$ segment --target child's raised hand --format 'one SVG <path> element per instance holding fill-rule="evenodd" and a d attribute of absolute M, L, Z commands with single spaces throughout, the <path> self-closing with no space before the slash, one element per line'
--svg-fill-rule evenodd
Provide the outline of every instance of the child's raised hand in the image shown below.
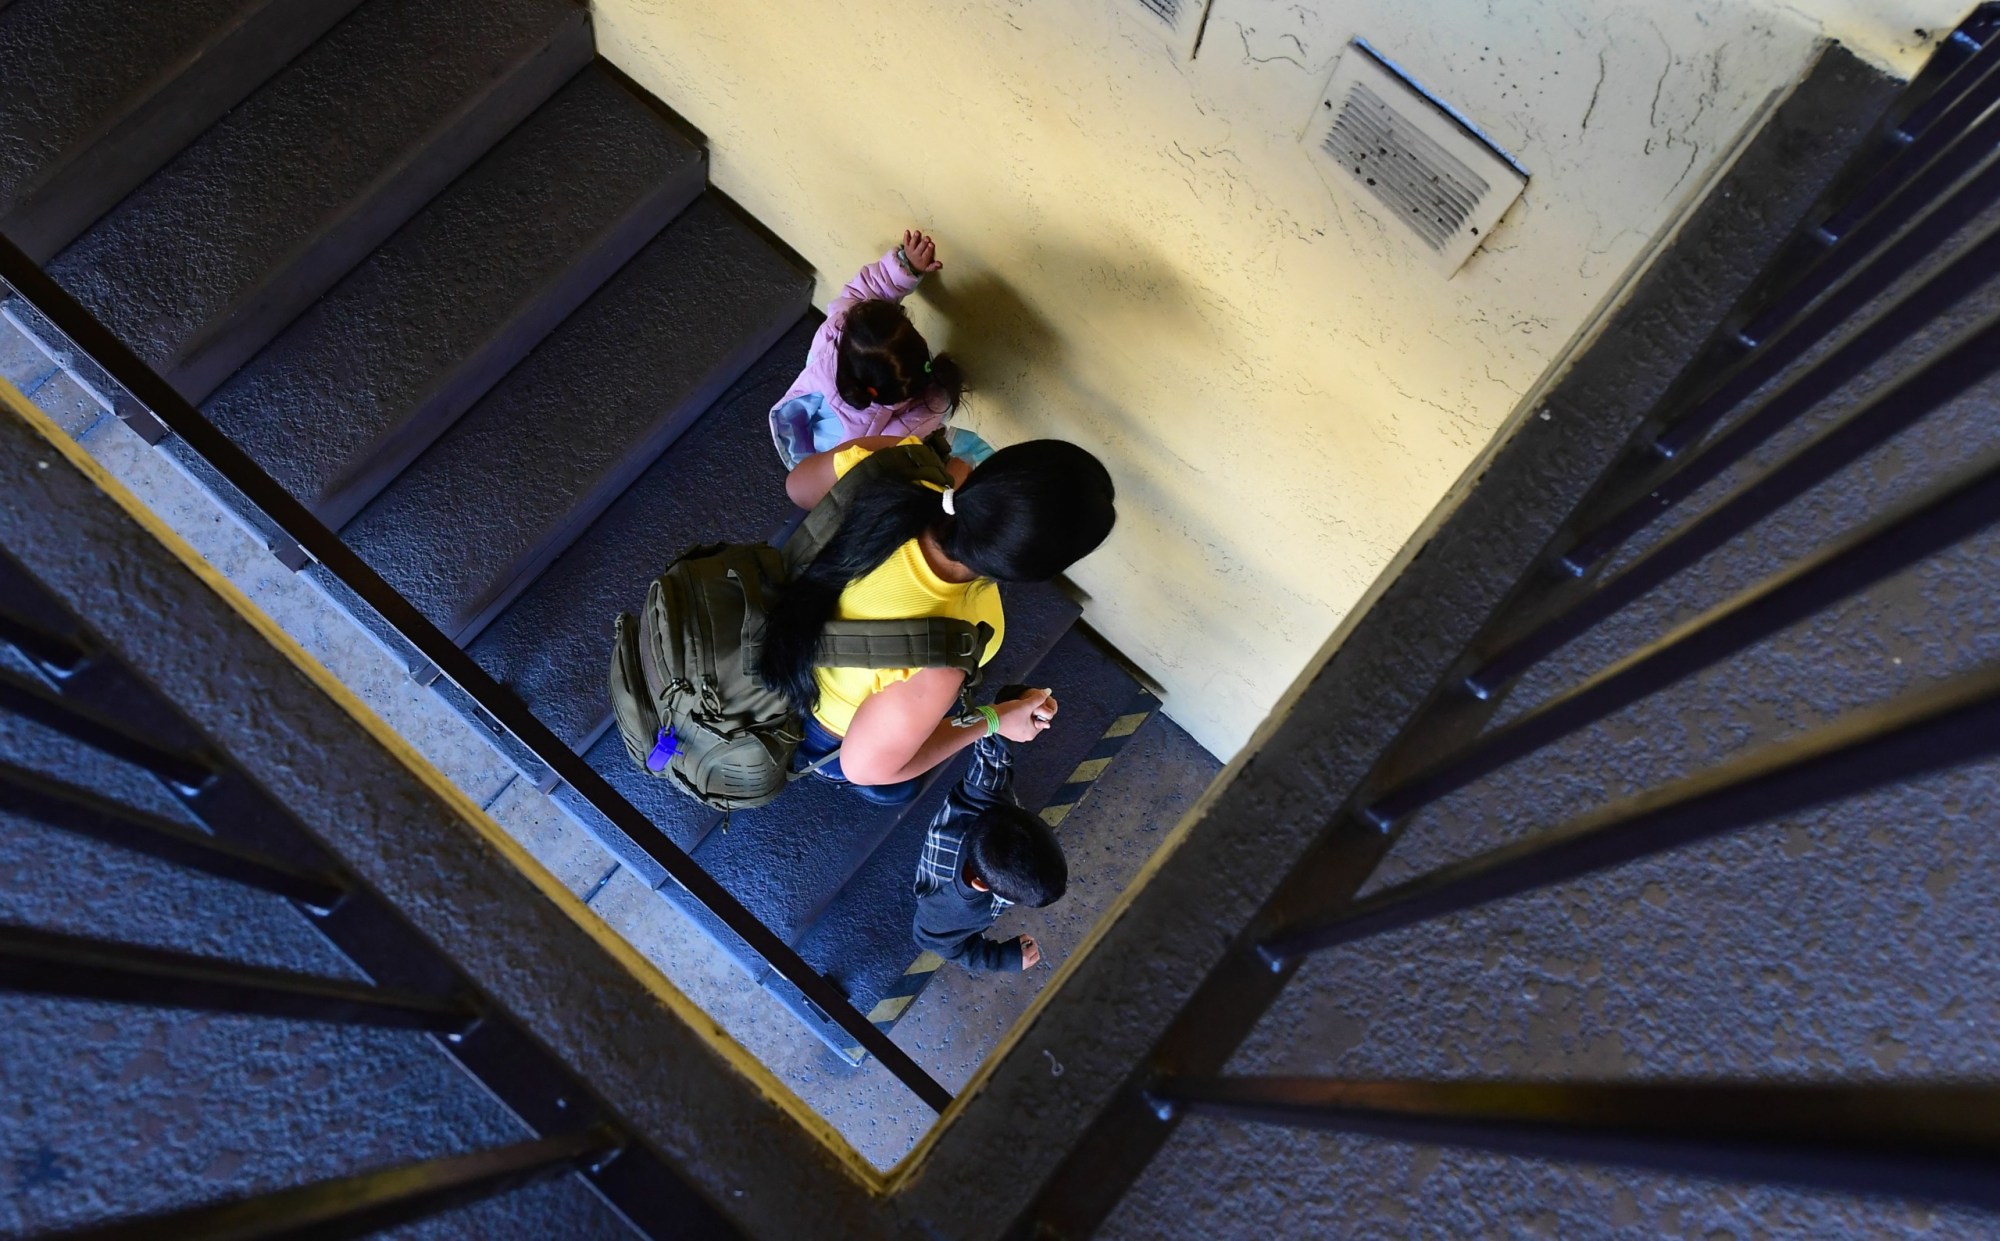
<path fill-rule="evenodd" d="M 1042 959 L 1038 945 L 1031 935 L 1023 935 L 1019 937 L 1022 951 L 1022 967 L 1024 971 L 1034 968 Z"/>
<path fill-rule="evenodd" d="M 902 253 L 907 264 L 915 274 L 925 274 L 941 270 L 942 264 L 936 257 L 935 239 L 921 232 L 921 230 L 906 230 L 903 236 Z"/>

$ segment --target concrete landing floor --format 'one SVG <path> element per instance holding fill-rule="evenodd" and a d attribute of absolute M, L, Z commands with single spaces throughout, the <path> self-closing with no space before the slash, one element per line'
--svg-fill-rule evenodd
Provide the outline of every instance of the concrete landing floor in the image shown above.
<path fill-rule="evenodd" d="M 286 570 L 257 538 L 171 460 L 122 424 L 68 366 L 0 315 L 0 377 L 20 389 L 104 466 L 513 835 L 550 871 L 881 1169 L 910 1151 L 934 1115 L 874 1062 L 850 1067 L 553 802 L 526 781 L 451 707 L 409 679 L 403 666 L 306 578 Z M 903 1016 L 893 1036 L 950 1089 L 961 1088 L 1220 770 L 1220 764 L 1168 719 L 1156 712 L 1060 830 L 1071 864 L 1070 893 L 1054 908 L 1008 911 L 996 934 L 1033 933 L 1044 948 L 1045 963 L 1024 977 L 974 976 L 947 966 Z M 1061 1075 L 1064 1048 L 1039 1048 L 1052 1074 Z"/>

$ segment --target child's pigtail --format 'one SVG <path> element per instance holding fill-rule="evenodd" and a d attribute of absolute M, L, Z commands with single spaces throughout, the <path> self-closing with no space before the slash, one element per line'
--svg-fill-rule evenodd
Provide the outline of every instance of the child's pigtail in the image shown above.
<path fill-rule="evenodd" d="M 939 354 L 930 358 L 927 366 L 930 389 L 933 394 L 943 394 L 946 403 L 942 412 L 948 413 L 955 410 L 961 402 L 964 389 L 964 379 L 961 369 L 955 359 L 948 354 Z"/>

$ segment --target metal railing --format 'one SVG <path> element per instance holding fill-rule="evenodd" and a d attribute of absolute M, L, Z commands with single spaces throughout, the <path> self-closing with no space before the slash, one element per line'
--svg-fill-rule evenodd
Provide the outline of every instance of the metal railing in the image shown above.
<path fill-rule="evenodd" d="M 2000 277 L 2000 227 L 1961 237 L 2000 206 L 2000 5 L 1986 4 L 1963 24 L 1836 183 L 1830 205 L 1804 227 L 1651 415 L 1358 785 L 1327 833 L 1177 1015 L 1142 1066 L 1017 1223 L 1015 1236 L 1080 1236 L 1101 1220 L 1164 1139 L 1165 1127 L 1186 1112 L 1500 1151 L 1928 1198 L 2000 1210 L 2000 1088 L 1732 1082 L 1368 1081 L 1220 1076 L 1221 1067 L 1304 956 L 1540 889 L 2000 752 L 2000 666 L 1845 715 L 1824 726 L 1359 898 L 1391 835 L 1418 811 L 2000 522 L 2000 459 L 1987 459 L 1718 604 L 1660 639 L 1495 726 L 1497 703 L 1521 675 L 1910 426 L 2000 374 L 2000 317 L 1988 316 L 1641 552 L 1626 551 L 1635 537 L 1905 344 L 1965 316 L 1967 300 Z"/>
<path fill-rule="evenodd" d="M 313 561 L 433 668 L 467 696 L 487 720 L 583 798 L 805 997 L 933 1110 L 943 1111 L 953 1096 L 828 980 L 730 893 L 462 649 L 434 625 L 333 532 L 17 248 L 0 237 L 0 297 L 10 292 L 110 380 L 113 411 L 153 442 L 170 433 L 202 461 L 273 538 L 273 549 L 295 570 Z"/>
<path fill-rule="evenodd" d="M 35 771 L 0 762 L 0 811 L 285 898 L 315 930 L 373 982 L 361 982 L 117 941 L 0 923 L 0 990 L 61 998 L 423 1032 L 538 1136 L 517 1145 L 378 1169 L 312 1184 L 63 1233 L 64 1238 L 355 1236 L 419 1219 L 532 1182 L 574 1172 L 643 1236 L 730 1237 L 737 1233 L 652 1150 L 632 1137 L 603 1101 L 481 994 L 406 921 L 333 864 L 288 810 L 236 767 L 8 555 L 0 551 L 0 639 L 26 660 L 35 676 L 0 670 L 0 707 L 153 777 L 198 826 L 190 826 Z"/>

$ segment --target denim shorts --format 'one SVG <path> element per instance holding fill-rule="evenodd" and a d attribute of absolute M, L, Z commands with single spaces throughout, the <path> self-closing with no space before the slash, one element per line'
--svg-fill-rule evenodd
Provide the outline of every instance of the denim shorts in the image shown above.
<path fill-rule="evenodd" d="M 816 775 L 829 781 L 846 785 L 865 800 L 882 805 L 902 805 L 913 799 L 918 791 L 919 777 L 892 784 L 871 786 L 852 784 L 844 775 L 837 757 L 816 770 Z M 797 752 L 795 767 L 802 769 L 832 753 L 842 745 L 842 739 L 832 733 L 809 714 L 804 717 L 803 736 Z"/>

